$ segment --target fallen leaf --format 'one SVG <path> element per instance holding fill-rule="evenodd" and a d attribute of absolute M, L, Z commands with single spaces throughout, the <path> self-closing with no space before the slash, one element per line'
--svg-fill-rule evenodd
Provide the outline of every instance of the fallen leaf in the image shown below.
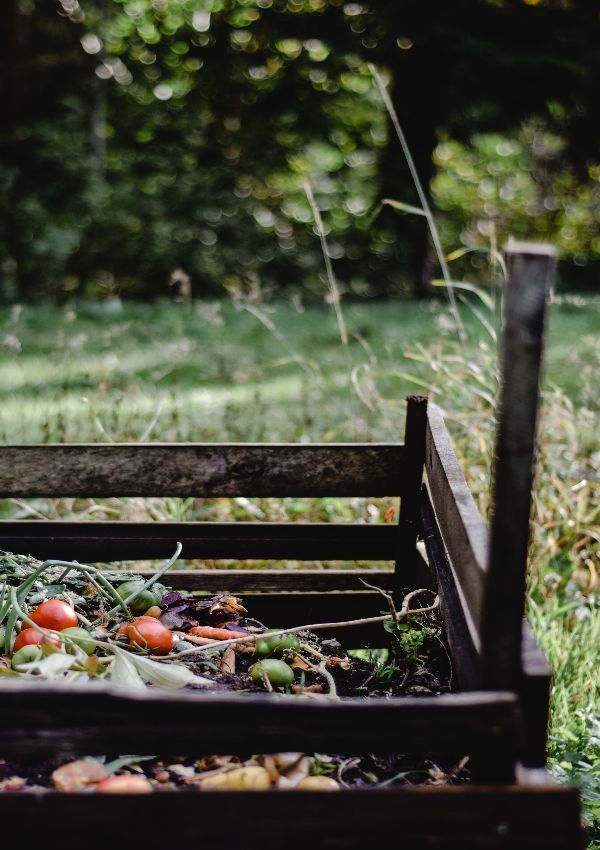
<path fill-rule="evenodd" d="M 228 646 L 223 654 L 220 665 L 220 671 L 223 673 L 235 674 L 236 670 L 236 655 L 233 646 Z"/>
<path fill-rule="evenodd" d="M 109 774 L 101 764 L 95 760 L 89 759 L 83 759 L 70 762 L 56 769 L 52 774 L 52 780 L 57 790 L 71 792 L 83 790 L 106 778 Z"/>
<path fill-rule="evenodd" d="M 293 659 L 290 664 L 291 667 L 295 669 L 308 670 L 313 669 L 311 664 L 306 661 L 302 656 L 298 655 L 294 655 Z"/>
<path fill-rule="evenodd" d="M 323 694 L 323 688 L 321 684 L 314 684 L 307 686 L 303 687 L 299 686 L 292 686 L 292 690 L 294 693 L 313 694 Z"/>
<path fill-rule="evenodd" d="M 352 666 L 351 662 L 349 658 L 342 658 L 333 656 L 328 658 L 326 665 L 332 667 L 339 666 L 341 669 L 346 671 L 351 670 Z"/>

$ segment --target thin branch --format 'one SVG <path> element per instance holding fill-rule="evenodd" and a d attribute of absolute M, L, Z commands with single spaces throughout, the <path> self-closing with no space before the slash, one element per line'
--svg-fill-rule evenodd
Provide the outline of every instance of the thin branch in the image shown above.
<path fill-rule="evenodd" d="M 301 655 L 299 657 L 315 672 L 323 676 L 327 683 L 329 688 L 329 696 L 337 699 L 337 690 L 335 680 L 330 671 L 326 669 L 327 657 L 306 643 L 302 643 L 300 648 L 304 651 L 309 653 L 320 660 L 317 666 L 313 664 Z"/>
<path fill-rule="evenodd" d="M 367 582 L 363 579 L 359 577 L 359 581 L 366 587 L 378 593 L 383 596 L 386 600 L 389 608 L 390 613 L 395 620 L 398 617 L 393 598 L 391 594 L 378 587 Z"/>
<path fill-rule="evenodd" d="M 269 632 L 269 637 L 274 637 L 306 631 L 330 630 L 358 625 L 367 625 L 381 623 L 394 618 L 392 614 L 386 614 L 373 617 L 345 621 L 302 625 L 297 627 Z M 222 648 L 229 645 L 254 642 L 264 636 L 261 632 L 253 635 L 246 635 L 242 637 L 219 641 L 200 647 L 183 651 L 170 656 L 155 656 L 163 660 L 170 657 L 180 658 L 193 652 L 200 652 L 212 649 Z M 435 594 L 434 602 L 430 606 L 413 609 L 408 607 L 412 599 L 423 593 L 434 593 L 431 589 L 422 588 L 413 591 L 405 596 L 401 609 L 396 616 L 396 621 L 408 616 L 430 612 L 437 609 L 439 605 L 439 597 Z"/>

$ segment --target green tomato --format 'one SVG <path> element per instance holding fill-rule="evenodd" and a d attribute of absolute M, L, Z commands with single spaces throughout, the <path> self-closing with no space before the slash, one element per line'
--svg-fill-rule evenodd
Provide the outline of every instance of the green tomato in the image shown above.
<path fill-rule="evenodd" d="M 144 581 L 140 579 L 133 579 L 122 584 L 117 588 L 117 592 L 123 601 L 133 593 L 137 593 L 127 604 L 134 615 L 142 615 L 151 607 L 159 605 L 166 590 L 161 584 L 155 584 L 149 588 L 143 590 Z"/>
<path fill-rule="evenodd" d="M 268 632 L 256 641 L 256 654 L 262 657 L 273 656 L 282 656 L 285 651 L 298 651 L 300 647 L 300 642 L 296 634 L 281 635 L 271 637 Z"/>
<path fill-rule="evenodd" d="M 255 684 L 264 684 L 263 675 L 268 679 L 272 686 L 277 687 L 281 687 L 292 684 L 294 680 L 294 672 L 291 667 L 281 660 L 275 659 L 265 659 L 253 665 L 250 670 L 251 678 Z"/>
<path fill-rule="evenodd" d="M 26 645 L 17 651 L 12 658 L 11 664 L 14 669 L 17 669 L 21 665 L 39 660 L 42 656 L 42 649 L 37 645 Z"/>
<path fill-rule="evenodd" d="M 88 655 L 92 655 L 96 649 L 97 643 L 85 629 L 76 625 L 75 627 L 69 627 L 61 631 L 60 634 L 67 637 Z M 65 643 L 65 647 L 68 653 L 73 650 L 68 643 Z"/>

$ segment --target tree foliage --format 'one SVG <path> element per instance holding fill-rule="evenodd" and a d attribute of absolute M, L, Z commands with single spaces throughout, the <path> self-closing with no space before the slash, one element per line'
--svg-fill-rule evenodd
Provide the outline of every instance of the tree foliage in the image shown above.
<path fill-rule="evenodd" d="M 377 205 L 386 196 L 415 204 L 415 192 L 369 74 L 369 61 L 384 70 L 422 180 L 432 185 L 449 247 L 485 247 L 492 231 L 500 238 L 509 231 L 558 240 L 566 256 L 585 265 L 599 246 L 588 235 L 594 204 L 598 205 L 597 116 L 593 109 L 594 77 L 598 70 L 596 13 L 591 0 L 453 0 L 356 3 L 324 0 L 5 0 L 6 25 L 1 35 L 4 118 L 0 144 L 2 286 L 5 297 L 119 291 L 144 297 L 163 291 L 173 277 L 189 276 L 198 295 L 225 286 L 319 287 L 322 262 L 302 184 L 308 179 L 314 185 L 341 280 L 351 293 L 385 294 L 420 289 L 432 275 L 424 221 Z"/>

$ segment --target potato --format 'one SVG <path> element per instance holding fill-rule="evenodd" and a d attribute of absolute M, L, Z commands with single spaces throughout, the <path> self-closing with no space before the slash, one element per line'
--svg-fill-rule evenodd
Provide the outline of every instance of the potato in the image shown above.
<path fill-rule="evenodd" d="M 199 782 L 201 790 L 246 791 L 255 791 L 264 790 L 270 787 L 271 783 L 270 777 L 268 772 L 264 767 L 251 765 L 235 768 L 231 770 L 208 776 Z"/>
<path fill-rule="evenodd" d="M 340 786 L 337 781 L 330 777 L 321 775 L 315 776 L 308 776 L 301 780 L 295 788 L 296 790 L 311 791 L 335 791 L 340 790 Z"/>

